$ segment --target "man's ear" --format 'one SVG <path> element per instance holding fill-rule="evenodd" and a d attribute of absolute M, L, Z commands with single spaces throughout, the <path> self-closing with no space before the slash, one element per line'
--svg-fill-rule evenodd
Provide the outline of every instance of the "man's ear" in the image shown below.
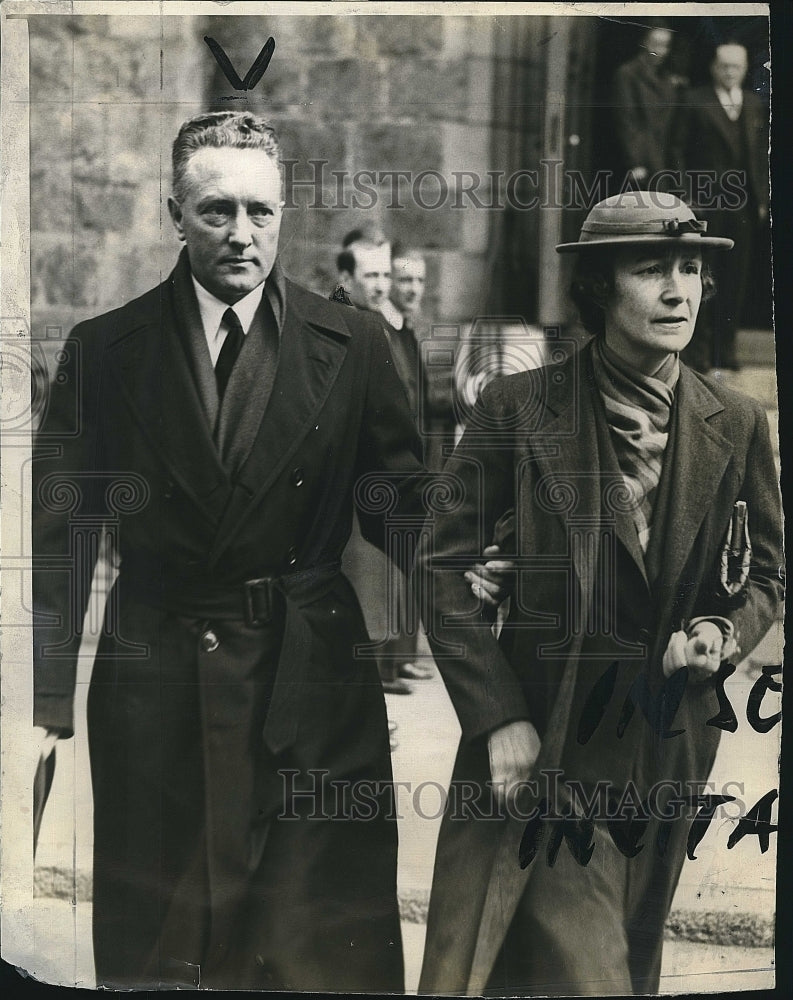
<path fill-rule="evenodd" d="M 172 196 L 169 196 L 167 203 L 169 213 L 180 240 L 185 241 L 185 236 L 182 221 L 182 212 L 180 203 Z"/>
<path fill-rule="evenodd" d="M 353 277 L 352 273 L 347 270 L 342 270 L 338 272 L 338 282 L 348 288 L 352 281 Z"/>

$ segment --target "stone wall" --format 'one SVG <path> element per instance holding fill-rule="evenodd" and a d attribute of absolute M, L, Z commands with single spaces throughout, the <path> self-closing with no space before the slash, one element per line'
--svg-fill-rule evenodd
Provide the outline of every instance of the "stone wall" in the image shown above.
<path fill-rule="evenodd" d="M 195 69 L 202 44 L 195 36 L 194 18 L 47 15 L 30 18 L 30 93 L 31 291 L 34 337 L 52 339 L 81 319 L 120 305 L 158 282 L 171 268 L 179 247 L 163 202 L 170 176 L 169 146 L 179 121 L 203 107 L 203 85 L 196 87 Z"/>
<path fill-rule="evenodd" d="M 389 235 L 425 249 L 429 267 L 427 306 L 432 314 L 445 321 L 464 320 L 485 310 L 492 211 L 454 206 L 453 189 L 435 211 L 416 202 L 416 177 L 428 170 L 417 195 L 427 206 L 441 199 L 443 179 L 453 185 L 453 171 L 472 171 L 483 177 L 492 166 L 495 129 L 505 125 L 492 120 L 496 35 L 505 25 L 491 17 L 384 16 L 158 17 L 48 15 L 30 18 L 32 281 L 34 336 L 42 336 L 135 297 L 169 271 L 179 248 L 164 206 L 170 182 L 169 147 L 180 121 L 205 108 L 249 107 L 272 117 L 281 137 L 290 181 L 282 236 L 282 258 L 289 274 L 325 295 L 335 284 L 335 257 L 343 234 L 363 221 L 379 220 Z M 270 34 L 276 39 L 275 55 L 260 83 L 246 95 L 234 91 L 202 40 L 206 34 L 221 43 L 242 78 Z M 538 55 L 545 18 L 530 18 Z M 524 129 L 537 140 L 536 116 L 528 115 Z M 410 171 L 412 180 L 381 176 L 385 171 Z M 369 193 L 356 192 L 354 177 Z"/>

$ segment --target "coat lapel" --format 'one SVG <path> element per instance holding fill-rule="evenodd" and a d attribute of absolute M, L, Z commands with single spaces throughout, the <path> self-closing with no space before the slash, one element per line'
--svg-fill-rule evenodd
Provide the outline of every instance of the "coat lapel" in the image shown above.
<path fill-rule="evenodd" d="M 709 418 L 723 410 L 723 405 L 689 368 L 681 364 L 680 377 L 676 394 L 676 442 L 675 461 L 668 470 L 670 477 L 668 523 L 671 527 L 665 548 L 660 580 L 663 592 L 676 585 L 706 514 L 710 511 L 733 453 L 733 445 L 708 422 Z"/>
<path fill-rule="evenodd" d="M 554 416 L 542 428 L 542 443 L 531 447 L 542 477 L 541 491 L 549 500 L 548 506 L 557 511 L 568 531 L 571 518 L 593 525 L 601 518 L 601 484 L 599 475 L 591 475 L 591 470 L 599 468 L 599 451 L 591 389 L 592 381 L 589 351 L 585 349 L 567 362 L 560 382 L 551 381 L 546 404 Z M 591 557 L 584 546 L 573 544 L 571 555 L 582 593 L 582 609 L 590 605 L 594 584 L 594 568 Z M 572 505 L 565 502 L 568 497 L 572 499 Z"/>
<path fill-rule="evenodd" d="M 635 561 L 643 577 L 647 581 L 644 558 L 632 520 L 619 504 L 622 485 L 622 476 L 608 438 L 608 433 L 594 381 L 590 348 L 584 348 L 575 359 L 571 359 L 560 383 L 551 383 L 547 404 L 556 416 L 543 427 L 542 436 L 547 443 L 534 451 L 542 475 L 558 487 L 559 495 L 563 496 L 567 485 L 576 498 L 575 505 L 570 509 L 560 506 L 559 513 L 567 525 L 570 517 L 583 520 L 593 527 L 605 519 L 611 520 L 617 537 Z M 591 580 L 593 568 L 580 546 L 574 546 L 572 556 L 579 581 Z"/>
<path fill-rule="evenodd" d="M 161 457 L 176 481 L 212 521 L 217 521 L 223 506 L 227 478 L 212 440 L 210 428 L 176 327 L 170 281 L 166 281 L 153 292 L 149 312 L 141 317 L 141 325 L 121 333 L 109 348 L 109 366 L 121 393 L 153 448 Z"/>
<path fill-rule="evenodd" d="M 304 293 L 299 287 L 287 282 L 286 307 L 277 369 L 269 403 L 248 456 L 241 468 L 209 555 L 210 566 L 215 565 L 249 514 L 276 480 L 313 425 L 333 386 L 346 356 L 350 332 L 339 311 Z"/>

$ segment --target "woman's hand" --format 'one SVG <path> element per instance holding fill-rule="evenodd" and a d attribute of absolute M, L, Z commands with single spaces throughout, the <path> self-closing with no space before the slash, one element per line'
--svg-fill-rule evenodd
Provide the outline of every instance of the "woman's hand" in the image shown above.
<path fill-rule="evenodd" d="M 541 747 L 541 742 L 534 726 L 526 720 L 517 720 L 494 730 L 489 736 L 488 747 L 491 777 L 495 797 L 500 806 L 513 801 L 522 784 L 528 780 L 535 764 Z"/>
<path fill-rule="evenodd" d="M 470 585 L 472 593 L 489 607 L 496 608 L 507 598 L 511 595 L 511 577 L 514 572 L 514 564 L 510 561 L 491 558 L 486 562 L 475 564 L 472 570 L 467 571 L 463 576 Z M 483 556 L 488 557 L 498 556 L 501 550 L 496 544 L 484 548 Z"/>
<path fill-rule="evenodd" d="M 717 672 L 722 661 L 724 638 L 722 631 L 713 621 L 703 621 L 697 623 L 690 631 L 690 635 L 684 631 L 679 631 L 672 634 L 663 658 L 663 673 L 668 678 L 675 672 L 685 666 L 689 667 L 693 677 L 703 680 Z"/>

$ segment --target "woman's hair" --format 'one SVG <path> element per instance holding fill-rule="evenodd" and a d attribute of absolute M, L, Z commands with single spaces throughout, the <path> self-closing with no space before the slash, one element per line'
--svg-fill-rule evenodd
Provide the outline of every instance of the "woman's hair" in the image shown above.
<path fill-rule="evenodd" d="M 605 331 L 605 307 L 610 296 L 614 290 L 614 268 L 618 244 L 612 247 L 603 247 L 578 251 L 570 288 L 570 294 L 578 310 L 581 322 L 585 329 L 594 336 L 602 336 Z M 716 289 L 715 280 L 707 258 L 706 251 L 703 251 L 701 277 L 703 302 L 712 297 Z M 670 247 L 665 252 L 670 253 L 675 251 Z"/>

